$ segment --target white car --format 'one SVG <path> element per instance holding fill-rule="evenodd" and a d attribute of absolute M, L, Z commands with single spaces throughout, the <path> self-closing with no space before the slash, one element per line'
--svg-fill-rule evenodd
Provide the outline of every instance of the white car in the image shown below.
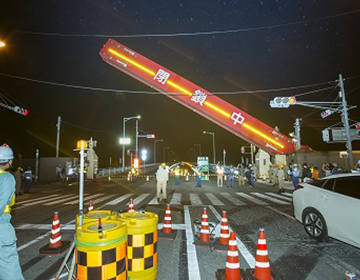
<path fill-rule="evenodd" d="M 334 175 L 307 183 L 300 183 L 293 194 L 293 201 L 295 218 L 303 224 L 306 232 L 310 237 L 319 241 L 329 236 L 357 247 L 360 248 L 360 173 L 346 173 Z"/>

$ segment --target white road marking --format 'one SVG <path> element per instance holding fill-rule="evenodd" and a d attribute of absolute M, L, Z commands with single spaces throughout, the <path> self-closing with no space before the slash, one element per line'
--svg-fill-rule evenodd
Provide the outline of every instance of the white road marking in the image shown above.
<path fill-rule="evenodd" d="M 210 193 L 205 193 L 205 194 L 209 200 L 210 200 L 213 205 L 224 205 L 224 203 L 219 200 L 214 194 Z"/>
<path fill-rule="evenodd" d="M 181 193 L 174 193 L 170 202 L 171 205 L 181 205 L 182 195 Z"/>
<path fill-rule="evenodd" d="M 98 193 L 100 194 L 89 195 L 91 196 L 84 197 L 84 201 L 100 196 L 104 194 L 105 193 Z M 63 203 L 67 205 L 71 204 L 75 204 L 79 203 L 79 199 L 65 203 Z"/>
<path fill-rule="evenodd" d="M 189 279 L 195 279 L 193 280 L 201 279 L 200 274 L 198 262 L 196 249 L 194 244 L 192 243 L 194 242 L 193 235 L 191 219 L 189 210 L 189 206 L 185 205 L 184 207 L 184 211 L 186 230 L 186 234 L 187 254 Z"/>
<path fill-rule="evenodd" d="M 228 193 L 221 193 L 221 195 L 225 197 L 228 200 L 236 205 L 245 205 L 247 204 L 234 197 Z"/>
<path fill-rule="evenodd" d="M 155 205 L 159 204 L 157 200 L 157 199 L 156 195 L 148 204 L 149 205 Z"/>
<path fill-rule="evenodd" d="M 19 202 L 16 202 L 16 205 L 19 205 L 28 203 L 37 201 L 42 200 L 48 199 L 53 197 L 57 197 L 61 195 L 57 194 L 53 194 L 55 195 L 51 195 L 44 197 L 33 199 L 31 199 Z"/>
<path fill-rule="evenodd" d="M 134 195 L 133 193 L 129 193 L 127 194 L 122 196 L 116 199 L 105 204 L 106 205 L 115 205 L 129 198 Z"/>
<path fill-rule="evenodd" d="M 75 199 L 79 196 L 77 195 L 73 195 L 73 196 L 66 198 L 58 200 L 52 201 L 53 202 L 48 202 L 42 205 L 46 206 L 49 206 L 58 204 L 69 200 Z"/>
<path fill-rule="evenodd" d="M 190 193 L 190 200 L 192 205 L 203 205 L 203 204 L 198 194 L 192 193 Z"/>
<path fill-rule="evenodd" d="M 106 200 L 115 196 L 117 194 L 112 194 L 107 196 L 106 196 L 96 199 L 93 201 L 92 200 L 93 204 L 96 204 Z M 96 207 L 95 205 L 95 209 L 96 211 Z"/>
<path fill-rule="evenodd" d="M 288 196 L 293 197 L 293 194 L 291 193 L 284 193 L 282 194 Z"/>
<path fill-rule="evenodd" d="M 285 213 L 284 213 L 281 211 L 277 209 L 270 206 L 268 206 L 266 207 L 282 215 L 295 221 L 297 221 L 295 218 Z"/>
<path fill-rule="evenodd" d="M 149 193 L 145 193 L 143 194 L 142 194 L 133 200 L 134 206 L 138 205 L 138 204 L 149 196 L 151 195 Z M 129 205 L 129 203 L 125 204 L 128 205 Z"/>
<path fill-rule="evenodd" d="M 54 197 L 52 198 L 48 198 L 43 200 L 31 202 L 24 204 L 17 208 L 16 207 L 17 211 L 19 209 L 27 208 L 26 207 L 34 205 L 46 205 L 42 203 L 52 201 L 55 201 L 53 200 L 58 201 L 59 198 L 58 197 Z M 63 195 L 61 196 L 62 198 L 67 197 L 69 197 L 64 200 L 71 199 L 70 197 L 74 195 L 73 194 L 69 194 L 67 195 Z"/>
<path fill-rule="evenodd" d="M 268 205 L 268 203 L 260 200 L 249 195 L 241 192 L 237 192 L 236 194 L 256 204 L 263 205 Z"/>
<path fill-rule="evenodd" d="M 292 198 L 286 197 L 287 196 L 282 196 L 282 195 L 269 192 L 266 192 L 267 195 L 269 195 L 279 198 L 292 202 Z"/>
<path fill-rule="evenodd" d="M 273 198 L 260 193 L 250 193 L 252 194 L 265 199 L 272 201 L 279 204 L 286 205 L 290 205 L 288 204 L 290 203 L 286 202 Z"/>
<path fill-rule="evenodd" d="M 255 258 L 254 258 L 246 247 L 236 235 L 237 245 L 238 249 L 250 267 L 250 268 L 254 268 L 255 266 Z M 213 213 L 220 222 L 222 218 L 221 216 L 216 210 L 213 206 L 210 205 L 209 208 Z M 232 230 L 229 226 L 229 230 L 231 234 Z"/>

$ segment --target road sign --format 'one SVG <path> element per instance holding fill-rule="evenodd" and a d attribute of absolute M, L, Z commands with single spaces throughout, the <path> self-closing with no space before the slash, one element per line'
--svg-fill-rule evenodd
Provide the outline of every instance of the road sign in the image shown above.
<path fill-rule="evenodd" d="M 320 114 L 322 118 L 325 118 L 333 114 L 334 113 L 336 112 L 332 109 L 328 109 L 322 112 L 320 113 L 322 114 Z"/>
<path fill-rule="evenodd" d="M 130 138 L 120 138 L 119 143 L 123 145 L 127 145 L 130 144 L 131 140 Z"/>

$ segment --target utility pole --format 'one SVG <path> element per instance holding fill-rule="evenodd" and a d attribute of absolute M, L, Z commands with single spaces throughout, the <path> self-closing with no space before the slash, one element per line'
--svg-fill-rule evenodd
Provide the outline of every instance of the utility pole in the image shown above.
<path fill-rule="evenodd" d="M 57 134 L 56 149 L 56 158 L 60 157 L 59 156 L 59 151 L 60 135 L 61 119 L 60 115 L 59 117 L 58 115 L 58 121 L 56 127 L 57 125 Z"/>
<path fill-rule="evenodd" d="M 138 119 L 136 119 L 136 148 L 135 157 L 138 158 Z"/>
<path fill-rule="evenodd" d="M 226 151 L 227 150 L 223 149 L 223 164 L 225 167 L 226 163 Z"/>
<path fill-rule="evenodd" d="M 251 164 L 254 164 L 253 155 L 254 149 L 253 151 L 254 147 L 253 144 L 250 144 L 251 154 Z"/>
<path fill-rule="evenodd" d="M 300 130 L 300 119 L 298 118 L 296 118 L 294 126 L 295 130 L 295 135 L 294 135 L 296 140 L 297 140 L 295 144 L 295 150 L 297 151 L 301 149 L 301 145 Z"/>
<path fill-rule="evenodd" d="M 345 92 L 343 80 L 341 73 L 339 76 L 339 88 L 340 86 L 339 98 L 341 98 L 342 104 L 342 113 L 341 115 L 343 124 L 345 129 L 347 141 L 346 140 L 346 145 L 349 157 L 350 168 L 351 170 L 354 166 L 353 155 L 352 147 L 352 143 L 351 139 L 349 122 L 348 115 L 348 109 L 347 102 L 345 96 Z"/>

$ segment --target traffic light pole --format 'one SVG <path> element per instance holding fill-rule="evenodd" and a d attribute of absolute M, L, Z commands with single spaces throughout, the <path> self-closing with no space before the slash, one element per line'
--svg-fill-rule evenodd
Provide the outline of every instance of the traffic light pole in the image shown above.
<path fill-rule="evenodd" d="M 295 139 L 297 140 L 295 144 L 295 150 L 297 151 L 301 149 L 301 145 L 300 130 L 300 119 L 298 118 L 296 118 L 295 123 Z"/>
<path fill-rule="evenodd" d="M 59 151 L 60 135 L 61 122 L 61 118 L 62 117 L 58 116 L 57 129 L 57 133 L 56 148 L 56 158 L 60 157 L 59 156 Z"/>
<path fill-rule="evenodd" d="M 349 122 L 348 115 L 348 109 L 347 102 L 345 96 L 345 92 L 343 80 L 341 73 L 339 76 L 339 85 L 340 89 L 339 96 L 341 98 L 342 102 L 342 112 L 341 117 L 342 115 L 342 121 L 345 129 L 347 141 L 346 140 L 346 145 L 349 157 L 350 168 L 351 170 L 354 166 L 353 154 L 352 147 L 352 143 L 351 139 Z"/>

